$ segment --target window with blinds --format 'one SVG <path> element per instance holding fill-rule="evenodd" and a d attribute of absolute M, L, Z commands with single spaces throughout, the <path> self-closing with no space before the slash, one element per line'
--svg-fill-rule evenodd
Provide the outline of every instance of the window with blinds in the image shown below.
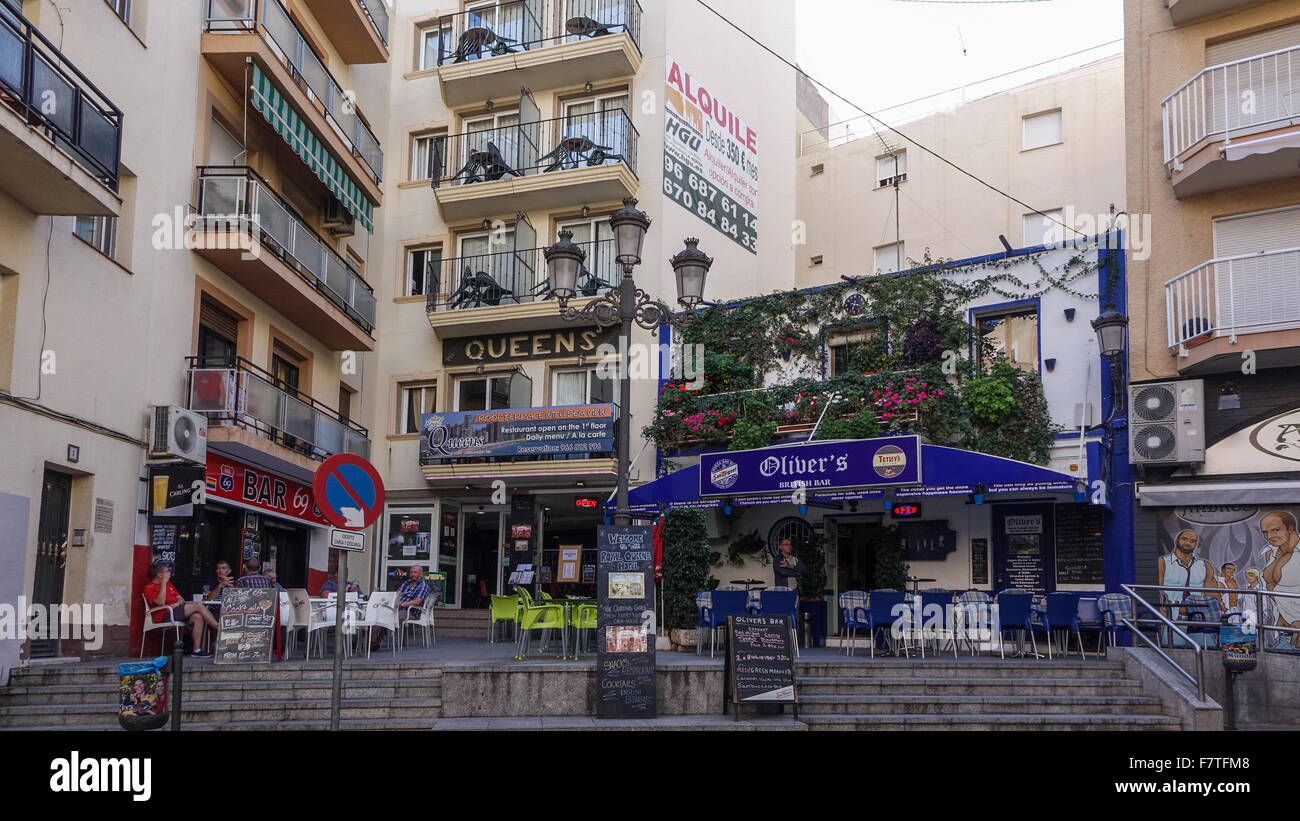
<path fill-rule="evenodd" d="M 907 179 L 907 158 L 905 150 L 898 150 L 892 154 L 877 157 L 876 164 L 877 187 L 891 186 Z"/>
<path fill-rule="evenodd" d="M 1281 50 L 1300 46 L 1300 22 L 1212 44 L 1206 44 L 1206 66 L 1214 66 L 1258 56 Z"/>
<path fill-rule="evenodd" d="M 236 347 L 238 336 L 238 319 L 223 309 L 213 301 L 204 296 L 200 304 L 198 344 L 198 366 L 212 368 L 233 367 L 236 354 Z"/>
<path fill-rule="evenodd" d="M 1215 258 L 1221 260 L 1213 265 L 1218 327 L 1231 328 L 1236 332 L 1259 332 L 1295 327 L 1300 319 L 1300 294 L 1295 287 L 1300 278 L 1300 249 L 1300 231 L 1300 207 L 1287 208 L 1215 220 L 1213 225 Z"/>
<path fill-rule="evenodd" d="M 1029 150 L 1055 144 L 1062 143 L 1062 121 L 1061 110 L 1055 110 L 1023 117 L 1023 150 Z"/>

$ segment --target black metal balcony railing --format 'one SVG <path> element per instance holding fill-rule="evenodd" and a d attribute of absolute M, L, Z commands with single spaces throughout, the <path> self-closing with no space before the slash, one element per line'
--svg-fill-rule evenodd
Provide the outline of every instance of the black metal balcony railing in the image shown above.
<path fill-rule="evenodd" d="M 542 247 L 461 256 L 426 265 L 426 308 L 429 313 L 534 302 L 548 299 L 550 288 Z M 614 239 L 608 239 L 578 244 L 588 253 L 578 281 L 578 297 L 595 296 L 606 293 L 621 281 L 621 269 L 615 261 Z"/>
<path fill-rule="evenodd" d="M 440 40 L 438 65 L 484 60 L 558 43 L 572 42 L 626 32 L 639 50 L 641 8 L 637 0 L 560 0 L 561 12 L 557 25 L 549 22 L 544 25 L 543 0 L 518 0 L 441 17 L 439 23 L 445 34 Z"/>
<path fill-rule="evenodd" d="M 271 374 L 242 358 L 191 357 L 187 357 L 188 371 L 188 409 L 206 414 L 210 425 L 248 428 L 273 441 L 315 459 L 321 460 L 336 453 L 353 453 L 369 459 L 370 443 L 367 429 L 343 417 L 338 411 L 279 381 Z"/>
<path fill-rule="evenodd" d="M 207 166 L 199 168 L 197 208 L 199 231 L 246 232 L 295 270 L 367 333 L 371 333 L 375 327 L 377 303 L 371 287 L 352 266 L 319 235 L 299 219 L 291 205 L 276 193 L 262 177 L 246 166 Z"/>
<path fill-rule="evenodd" d="M 434 145 L 446 155 L 436 157 L 432 187 L 461 185 L 527 176 L 577 168 L 622 163 L 635 174 L 639 135 L 625 110 L 618 108 L 539 121 L 513 124 L 452 135 Z"/>
<path fill-rule="evenodd" d="M 387 8 L 383 0 L 357 0 L 362 9 L 370 20 L 376 31 L 385 45 L 389 45 L 389 17 Z"/>
<path fill-rule="evenodd" d="M 114 193 L 118 191 L 122 112 L 46 38 L 29 21 L 0 4 L 0 101 L 17 111 L 30 125 L 41 128 L 56 146 Z"/>
<path fill-rule="evenodd" d="M 354 94 L 348 95 L 310 47 L 307 40 L 278 0 L 207 0 L 205 30 L 209 32 L 258 32 L 282 58 L 298 83 L 323 108 L 326 119 L 354 156 L 361 160 L 376 183 L 381 182 L 383 169 L 383 153 L 379 141 L 358 113 Z"/>

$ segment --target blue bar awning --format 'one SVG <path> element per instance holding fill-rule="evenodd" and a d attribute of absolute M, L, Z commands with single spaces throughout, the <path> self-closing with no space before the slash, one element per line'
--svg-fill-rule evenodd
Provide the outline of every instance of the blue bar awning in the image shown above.
<path fill-rule="evenodd" d="M 973 494 L 977 485 L 984 485 L 986 494 L 1037 493 L 1073 494 L 1080 478 L 1045 467 L 965 449 L 926 444 L 921 447 L 924 484 L 894 488 L 895 498 L 915 498 Z M 715 508 L 723 505 L 724 500 L 714 498 L 702 499 L 699 494 L 699 465 L 692 465 L 628 491 L 630 513 L 641 514 L 681 508 Z M 876 488 L 808 494 L 808 503 L 812 505 L 883 497 L 884 491 Z M 738 496 L 731 499 L 733 506 L 776 504 L 788 500 L 788 493 L 756 496 Z M 608 511 L 614 511 L 613 499 L 605 505 Z"/>

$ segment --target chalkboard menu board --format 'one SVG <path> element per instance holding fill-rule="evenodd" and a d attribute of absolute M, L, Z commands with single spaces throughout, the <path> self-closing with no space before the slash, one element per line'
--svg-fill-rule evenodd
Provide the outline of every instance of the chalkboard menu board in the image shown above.
<path fill-rule="evenodd" d="M 160 562 L 175 566 L 176 559 L 177 539 L 179 526 L 170 524 L 154 524 L 152 528 L 151 541 L 151 560 L 156 563 Z"/>
<path fill-rule="evenodd" d="M 1056 571 L 1058 584 L 1100 584 L 1104 582 L 1104 561 L 1102 508 L 1085 504 L 1069 505 L 1058 505 L 1056 509 Z"/>
<path fill-rule="evenodd" d="M 797 702 L 794 683 L 793 652 L 789 617 L 773 615 L 749 615 L 728 617 L 728 629 L 730 637 L 730 682 L 733 702 Z"/>
<path fill-rule="evenodd" d="M 988 584 L 988 551 L 989 547 L 987 538 L 974 538 L 970 540 L 972 585 Z"/>
<path fill-rule="evenodd" d="M 259 558 L 261 554 L 261 534 L 258 530 L 246 529 L 241 530 L 242 555 L 244 563 L 253 558 Z"/>
<path fill-rule="evenodd" d="M 602 526 L 597 528 L 597 718 L 653 718 L 657 716 L 655 642 L 652 528 L 644 526 Z"/>
<path fill-rule="evenodd" d="M 279 591 L 274 588 L 227 588 L 223 591 L 219 629 L 213 656 L 214 663 L 271 662 L 278 619 Z"/>

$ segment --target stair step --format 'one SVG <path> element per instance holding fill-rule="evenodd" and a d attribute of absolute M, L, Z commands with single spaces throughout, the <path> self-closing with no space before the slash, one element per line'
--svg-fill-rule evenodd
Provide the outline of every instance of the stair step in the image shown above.
<path fill-rule="evenodd" d="M 846 695 L 805 695 L 800 693 L 800 713 L 811 715 L 862 714 L 887 716 L 900 713 L 939 716 L 950 716 L 993 713 L 1027 715 L 1094 714 L 1160 715 L 1162 706 L 1159 698 L 1144 696 L 967 696 L 900 695 L 887 697 Z"/>
<path fill-rule="evenodd" d="M 323 720 L 280 721 L 259 721 L 184 722 L 181 727 L 186 731 L 259 731 L 263 732 L 284 731 L 324 731 L 329 729 L 329 721 L 327 717 Z M 435 718 L 373 720 L 369 719 L 340 719 L 340 730 L 426 730 L 431 728 Z M 121 726 L 114 721 L 110 724 L 61 725 L 40 728 L 49 731 L 121 731 Z M 32 729 L 22 728 L 0 727 L 0 731 Z"/>
<path fill-rule="evenodd" d="M 801 709 L 800 718 L 815 730 L 961 730 L 1176 730 L 1182 728 L 1178 718 L 1158 715 L 1059 714 L 1053 715 L 1033 715 L 996 713 L 953 715 L 902 714 L 880 715 L 860 714 L 806 715 Z"/>
<path fill-rule="evenodd" d="M 1142 682 L 1133 679 L 1087 678 L 1071 679 L 1049 678 L 1016 678 L 984 677 L 980 678 L 928 677 L 924 678 L 894 677 L 800 676 L 795 681 L 800 694 L 891 695 L 962 695 L 1140 695 L 1143 691 Z"/>
<path fill-rule="evenodd" d="M 438 719 L 433 726 L 434 731 L 600 731 L 625 731 L 629 730 L 676 731 L 714 730 L 733 731 L 808 731 L 808 725 L 789 716 L 744 717 L 738 722 L 730 716 L 714 715 L 682 715 L 678 716 L 661 716 L 655 719 L 598 719 L 593 717 L 569 716 L 478 718 L 458 718 Z"/>
<path fill-rule="evenodd" d="M 228 719 L 251 722 L 272 722 L 329 719 L 330 701 L 326 699 L 315 699 L 250 702 L 246 700 L 214 701 L 184 701 L 183 716 L 186 722 L 222 721 Z M 0 707 L 0 727 L 44 728 L 65 725 L 85 725 L 103 722 L 116 724 L 117 703 L 68 705 L 31 705 Z M 385 720 L 406 717 L 432 721 L 441 711 L 441 698 L 363 698 L 342 700 L 341 714 L 344 718 Z"/>
<path fill-rule="evenodd" d="M 998 661 L 941 663 L 888 659 L 841 663 L 813 662 L 797 662 L 795 668 L 796 678 L 815 677 L 849 677 L 863 679 L 913 677 L 920 678 L 975 678 L 998 679 L 1033 678 L 1069 679 L 1076 678 L 1107 679 L 1122 679 L 1126 675 L 1123 665 L 1103 662 L 1089 663 L 1038 660 L 1030 662 Z"/>

